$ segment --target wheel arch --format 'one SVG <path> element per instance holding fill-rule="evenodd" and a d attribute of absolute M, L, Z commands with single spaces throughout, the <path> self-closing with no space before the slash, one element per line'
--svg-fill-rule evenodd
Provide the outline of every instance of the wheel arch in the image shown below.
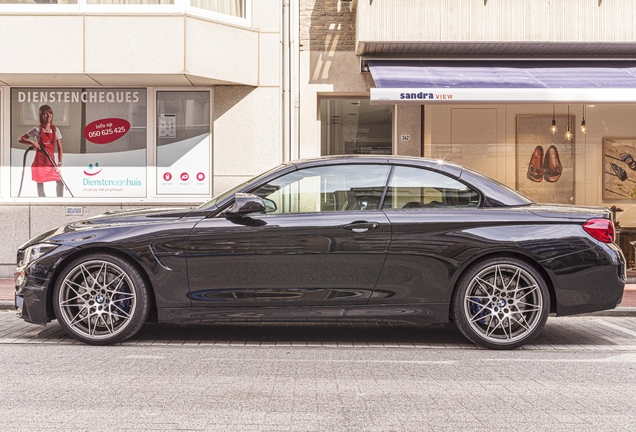
<path fill-rule="evenodd" d="M 84 249 L 78 249 L 74 251 L 59 262 L 51 276 L 47 292 L 47 312 L 52 319 L 56 318 L 52 303 L 52 299 L 55 283 L 62 272 L 68 265 L 72 261 L 83 255 L 104 253 L 114 255 L 126 261 L 134 267 L 140 274 L 148 288 L 148 293 L 150 300 L 150 319 L 156 318 L 157 314 L 157 307 L 154 292 L 154 288 L 149 277 L 147 272 L 138 260 L 132 254 L 126 253 L 118 249 L 111 248 L 106 246 L 96 246 L 96 247 Z"/>
<path fill-rule="evenodd" d="M 556 293 L 552 279 L 546 270 L 534 259 L 529 256 L 519 252 L 507 251 L 493 251 L 486 254 L 476 257 L 464 265 L 462 269 L 453 280 L 453 287 L 451 295 L 452 300 L 459 287 L 459 283 L 463 276 L 475 266 L 484 261 L 497 257 L 518 259 L 533 267 L 541 276 L 546 284 L 550 297 L 550 313 L 556 312 L 557 302 Z M 451 300 L 449 304 L 449 320 L 452 321 L 452 315 L 453 301 Z"/>

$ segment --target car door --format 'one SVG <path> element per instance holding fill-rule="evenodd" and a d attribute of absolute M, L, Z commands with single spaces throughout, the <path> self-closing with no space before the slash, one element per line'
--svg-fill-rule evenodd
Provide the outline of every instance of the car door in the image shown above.
<path fill-rule="evenodd" d="M 391 229 L 387 216 L 378 209 L 389 173 L 389 166 L 385 163 L 319 166 L 294 171 L 256 187 L 252 193 L 265 199 L 269 208 L 268 212 L 228 218 L 223 214 L 200 221 L 191 233 L 188 250 L 188 268 L 191 297 L 194 306 L 225 306 L 346 305 L 365 304 L 370 297 L 381 271 L 390 242 Z"/>
<path fill-rule="evenodd" d="M 394 169 L 388 186 L 383 208 L 392 226 L 392 241 L 385 265 L 369 304 L 438 304 L 447 316 L 451 292 L 449 288 L 451 279 L 457 266 L 476 249 L 471 244 L 471 236 L 463 231 L 472 224 L 481 224 L 478 206 L 479 194 L 463 183 L 443 173 L 423 168 L 397 165 Z"/>

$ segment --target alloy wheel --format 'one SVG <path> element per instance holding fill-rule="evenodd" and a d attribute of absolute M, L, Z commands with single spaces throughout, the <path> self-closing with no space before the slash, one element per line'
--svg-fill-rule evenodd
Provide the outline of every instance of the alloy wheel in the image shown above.
<path fill-rule="evenodd" d="M 512 264 L 494 264 L 486 267 L 471 279 L 463 297 L 463 310 L 465 319 L 473 334 L 487 342 L 498 345 L 511 345 L 528 337 L 539 327 L 543 325 L 544 319 L 544 295 L 538 281 L 530 273 L 519 266 Z"/>
<path fill-rule="evenodd" d="M 58 319 L 63 320 L 67 328 L 79 336 L 92 340 L 109 339 L 123 332 L 133 320 L 136 308 L 137 297 L 131 277 L 119 266 L 111 262 L 103 260 L 91 260 L 78 264 L 69 271 L 64 278 L 58 291 L 58 304 L 60 315 Z"/>

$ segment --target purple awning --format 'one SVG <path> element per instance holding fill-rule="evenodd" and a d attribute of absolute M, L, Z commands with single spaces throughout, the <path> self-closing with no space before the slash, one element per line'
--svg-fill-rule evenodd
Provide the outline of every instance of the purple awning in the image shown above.
<path fill-rule="evenodd" d="M 567 88 L 571 89 L 636 88 L 636 61 L 448 61 L 368 60 L 367 62 L 377 88 L 419 88 L 442 89 L 446 88 L 463 89 L 509 88 L 528 89 L 534 88 L 551 89 Z"/>

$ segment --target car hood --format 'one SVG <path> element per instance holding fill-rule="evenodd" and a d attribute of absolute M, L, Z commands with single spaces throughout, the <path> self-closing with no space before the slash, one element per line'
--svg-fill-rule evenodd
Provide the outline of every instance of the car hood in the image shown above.
<path fill-rule="evenodd" d="M 100 215 L 72 222 L 68 224 L 50 230 L 38 236 L 31 239 L 19 248 L 22 249 L 27 246 L 44 241 L 57 242 L 63 243 L 68 240 L 67 236 L 76 237 L 78 233 L 95 229 L 116 227 L 123 226 L 133 226 L 174 222 L 183 218 L 194 211 L 190 208 L 155 208 L 151 209 L 141 209 L 109 211 Z M 72 240 L 78 241 L 77 237 Z"/>
<path fill-rule="evenodd" d="M 560 204 L 534 204 L 524 207 L 525 210 L 541 217 L 556 219 L 561 219 L 574 220 L 583 222 L 593 218 L 603 218 L 610 219 L 611 213 L 609 209 L 605 207 L 589 206 L 559 205 Z"/>
<path fill-rule="evenodd" d="M 92 226 L 105 224 L 109 225 L 118 224 L 143 223 L 153 223 L 179 219 L 192 212 L 192 208 L 152 208 L 148 209 L 117 210 L 104 213 L 100 215 L 72 223 L 78 225 L 83 224 Z"/>

